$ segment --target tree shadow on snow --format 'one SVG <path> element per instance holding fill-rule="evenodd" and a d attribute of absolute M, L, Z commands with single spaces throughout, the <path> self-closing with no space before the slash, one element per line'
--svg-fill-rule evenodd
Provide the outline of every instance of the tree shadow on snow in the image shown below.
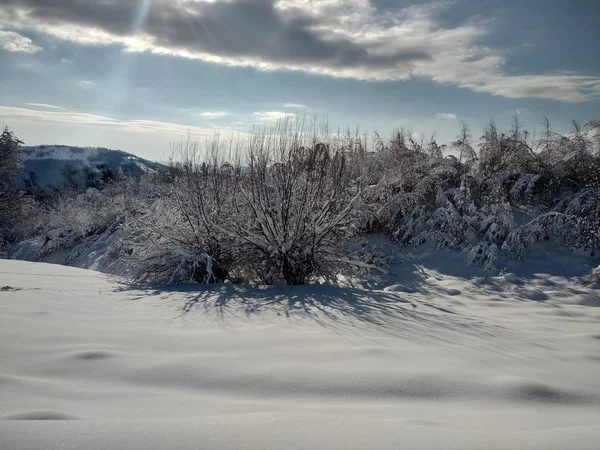
<path fill-rule="evenodd" d="M 143 290 L 139 287 L 130 287 L 135 294 L 133 300 L 142 300 L 151 297 L 160 297 L 176 306 L 177 313 L 172 320 L 177 320 L 192 314 L 204 314 L 208 317 L 222 321 L 235 317 L 240 318 L 267 317 L 276 323 L 281 320 L 309 320 L 318 325 L 347 333 L 360 330 L 356 325 L 361 324 L 384 329 L 397 335 L 411 337 L 415 327 L 455 328 L 459 327 L 463 330 L 477 326 L 449 309 L 436 305 L 434 301 L 420 300 L 416 302 L 409 300 L 407 295 L 401 292 L 387 291 L 361 287 L 344 287 L 326 284 L 297 286 L 265 286 L 261 287 L 242 285 L 224 284 L 220 285 L 191 285 L 156 287 Z M 419 283 L 416 278 L 413 285 L 417 287 Z"/>
<path fill-rule="evenodd" d="M 228 312 L 242 311 L 247 317 L 265 312 L 273 312 L 287 317 L 299 315 L 319 320 L 321 318 L 333 321 L 351 318 L 377 325 L 385 325 L 391 315 L 413 316 L 416 305 L 394 293 L 367 290 L 351 287 L 340 287 L 329 285 L 282 286 L 257 287 L 231 285 L 209 286 L 190 296 L 180 308 L 179 318 L 198 308 L 215 309 L 222 317 Z"/>
<path fill-rule="evenodd" d="M 321 324 L 348 323 L 357 321 L 378 326 L 398 327 L 398 323 L 413 324 L 429 324 L 449 328 L 469 328 L 475 326 L 468 318 L 454 311 L 455 307 L 448 297 L 457 297 L 458 301 L 472 293 L 446 287 L 443 279 L 449 277 L 470 281 L 469 286 L 491 296 L 506 292 L 507 279 L 499 277 L 487 277 L 480 267 L 465 266 L 464 256 L 456 252 L 437 251 L 430 254 L 423 254 L 394 266 L 386 276 L 344 287 L 331 284 L 296 286 L 274 286 L 260 287 L 234 284 L 163 286 L 146 287 L 122 284 L 122 289 L 132 292 L 134 301 L 156 296 L 175 303 L 177 312 L 176 318 L 180 318 L 194 311 L 202 311 L 222 319 L 232 316 L 250 317 L 268 313 L 272 316 L 310 318 Z M 572 271 L 580 271 L 582 267 L 571 264 L 578 258 L 571 255 L 562 265 L 546 254 L 540 254 L 527 261 L 511 264 L 507 271 L 514 272 L 517 278 L 512 284 L 515 298 L 531 301 L 544 301 L 548 299 L 539 289 L 523 291 L 529 281 L 538 277 L 557 276 L 570 276 Z M 547 280 L 548 288 L 552 287 L 553 281 Z M 565 273 L 566 265 L 571 269 Z M 442 295 L 446 300 L 440 301 Z"/>

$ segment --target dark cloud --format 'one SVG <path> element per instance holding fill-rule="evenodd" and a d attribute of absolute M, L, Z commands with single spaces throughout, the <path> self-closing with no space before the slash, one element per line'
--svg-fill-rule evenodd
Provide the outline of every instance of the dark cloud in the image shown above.
<path fill-rule="evenodd" d="M 157 46 L 206 53 L 221 57 L 253 58 L 264 62 L 313 64 L 330 68 L 361 67 L 384 67 L 430 59 L 431 55 L 420 49 L 397 50 L 384 55 L 372 52 L 371 48 L 352 42 L 348 38 L 324 32 L 320 27 L 323 19 L 313 16 L 298 8 L 282 11 L 275 6 L 275 0 L 238 0 L 207 2 L 182 2 L 155 0 L 150 3 L 145 20 L 144 32 L 151 36 Z M 12 14 L 27 9 L 29 18 L 42 22 L 59 24 L 63 23 L 96 28 L 118 36 L 127 36 L 133 33 L 133 24 L 147 0 L 0 0 L 0 4 Z"/>
<path fill-rule="evenodd" d="M 473 8 L 474 2 L 463 0 L 260 0 L 0 0 L 0 28 L 15 32 L 33 30 L 61 39 L 84 44 L 116 44 L 133 51 L 147 51 L 199 59 L 226 65 L 295 70 L 344 78 L 376 80 L 401 80 L 415 77 L 459 86 L 476 91 L 509 97 L 532 97 L 577 102 L 600 99 L 600 77 L 582 76 L 555 69 L 528 75 L 508 66 L 510 52 L 497 42 L 499 24 L 477 13 L 482 7 Z M 484 0 L 489 9 L 493 0 Z"/>

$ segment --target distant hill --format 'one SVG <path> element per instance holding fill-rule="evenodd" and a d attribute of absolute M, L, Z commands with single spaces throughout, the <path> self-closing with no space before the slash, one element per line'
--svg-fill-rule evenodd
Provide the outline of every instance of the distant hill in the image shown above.
<path fill-rule="evenodd" d="M 26 186 L 32 183 L 43 188 L 60 186 L 70 183 L 80 186 L 84 186 L 108 176 L 112 176 L 121 171 L 126 175 L 140 176 L 146 173 L 160 171 L 165 166 L 122 151 L 103 148 L 81 147 L 74 147 L 59 145 L 43 145 L 37 146 L 24 147 L 26 157 L 23 170 L 18 178 L 17 183 L 21 186 Z"/>

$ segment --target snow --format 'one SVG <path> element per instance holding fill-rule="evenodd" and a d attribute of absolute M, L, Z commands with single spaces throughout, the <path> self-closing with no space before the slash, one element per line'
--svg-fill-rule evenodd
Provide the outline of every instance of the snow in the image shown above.
<path fill-rule="evenodd" d="M 48 264 L 0 259 L 0 420 L 0 448 L 5 449 L 282 449 L 513 449 L 597 449 L 600 438 L 600 304 L 597 290 L 576 284 L 571 277 L 588 269 L 577 259 L 543 257 L 509 264 L 504 275 L 486 278 L 440 251 L 431 256 L 409 259 L 396 267 L 390 280 L 366 286 L 245 287 L 229 285 L 181 288 L 132 288 L 113 277 L 86 270 Z"/>
<path fill-rule="evenodd" d="M 48 159 L 71 160 L 88 161 L 99 155 L 99 148 L 85 147 L 53 146 L 43 146 L 41 147 L 28 147 L 26 152 L 28 160 L 37 159 Z"/>

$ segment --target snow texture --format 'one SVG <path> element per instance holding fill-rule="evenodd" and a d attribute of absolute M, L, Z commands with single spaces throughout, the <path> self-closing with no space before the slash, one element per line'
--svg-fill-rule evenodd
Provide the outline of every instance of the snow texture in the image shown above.
<path fill-rule="evenodd" d="M 597 449 L 600 436 L 600 298 L 596 290 L 573 283 L 571 277 L 589 272 L 588 261 L 567 253 L 510 262 L 502 276 L 486 278 L 477 275 L 482 269 L 463 265 L 464 255 L 438 251 L 411 258 L 395 267 L 387 282 L 367 287 L 308 286 L 257 288 L 229 285 L 182 288 L 134 288 L 97 272 L 50 264 L 0 260 L 0 449 L 221 449 L 447 449 Z"/>

